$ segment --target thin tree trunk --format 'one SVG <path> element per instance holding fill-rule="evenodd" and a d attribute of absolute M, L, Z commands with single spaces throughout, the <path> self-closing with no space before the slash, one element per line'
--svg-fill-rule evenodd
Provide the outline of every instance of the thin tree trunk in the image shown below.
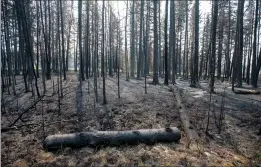
<path fill-rule="evenodd" d="M 51 56 L 52 58 L 51 51 L 51 20 L 52 18 L 50 10 L 51 6 L 50 5 L 50 0 L 48 0 L 48 11 L 49 17 L 48 15 L 49 19 L 48 17 L 49 21 L 49 25 L 48 40 L 48 55 L 47 64 L 48 62 L 47 66 L 47 70 L 48 76 L 47 74 L 47 79 L 51 79 Z M 46 28 L 47 30 L 47 27 Z"/>
<path fill-rule="evenodd" d="M 90 66 L 89 68 L 90 56 L 90 49 L 89 44 L 90 46 L 89 37 L 90 36 L 89 33 L 90 35 L 89 30 L 90 25 L 89 16 L 90 18 L 89 13 L 89 1 L 85 2 L 87 3 L 86 6 L 86 18 L 87 16 L 86 25 L 86 29 L 87 33 L 86 40 L 86 64 L 85 71 L 87 80 L 89 77 L 89 70 Z"/>
<path fill-rule="evenodd" d="M 166 0 L 166 4 L 165 9 L 166 13 L 165 14 L 165 23 L 164 32 L 165 48 L 165 58 L 164 56 L 165 60 L 165 77 L 164 84 L 167 85 L 168 85 L 168 74 L 169 76 L 168 71 L 169 73 L 168 68 L 168 44 L 167 35 L 167 31 L 168 23 L 167 25 L 168 21 L 168 0 Z"/>
<path fill-rule="evenodd" d="M 59 83 L 57 84 L 60 84 L 60 96 L 58 97 L 60 100 L 60 97 L 63 97 L 62 76 L 62 66 L 61 51 L 61 47 L 60 32 L 60 13 L 59 11 L 61 3 L 60 4 L 58 0 L 57 2 L 57 6 L 58 16 L 58 22 L 57 20 L 58 26 L 57 25 L 58 31 L 58 61 L 56 62 L 59 62 Z"/>
<path fill-rule="evenodd" d="M 219 37 L 218 49 L 218 53 L 217 68 L 217 79 L 220 80 L 221 76 L 221 65 L 222 57 L 223 39 L 223 32 L 224 16 L 223 18 L 224 9 L 223 9 L 224 7 L 223 6 L 221 7 L 222 9 L 220 12 L 220 23 L 221 21 L 219 28 L 219 35 L 218 39 Z M 221 1 L 221 5 L 224 5 L 222 3 Z"/>
<path fill-rule="evenodd" d="M 176 83 L 175 79 L 176 79 L 175 73 L 176 75 L 176 62 L 175 60 L 176 58 L 174 49 L 176 45 L 176 41 L 175 28 L 175 10 L 172 9 L 175 9 L 175 2 L 171 0 L 170 3 L 170 32 L 169 39 L 170 47 L 169 51 L 170 49 L 169 57 L 172 57 L 169 59 L 172 59 L 172 84 L 175 84 Z M 187 27 L 186 25 L 186 29 L 187 31 Z M 170 69 L 169 67 L 168 69 Z M 165 51 L 166 53 L 166 50 Z M 169 63 L 170 65 L 170 62 Z"/>
<path fill-rule="evenodd" d="M 153 69 L 153 83 L 155 84 L 159 84 L 158 73 L 158 37 L 157 22 L 157 9 L 158 3 L 157 5 L 158 1 L 157 0 L 153 0 L 154 8 L 154 54 Z"/>
<path fill-rule="evenodd" d="M 37 51 L 36 56 L 37 61 L 36 64 L 36 72 L 37 78 L 41 77 L 39 75 L 39 38 L 40 34 L 39 21 L 39 17 L 40 19 L 39 14 L 39 10 L 38 1 L 36 1 L 36 7 L 37 15 L 36 13 L 37 17 L 37 29 L 36 27 L 37 34 L 36 50 L 37 49 L 36 53 Z"/>
<path fill-rule="evenodd" d="M 62 35 L 61 33 L 62 37 L 62 55 L 63 73 L 64 80 L 66 80 L 66 71 L 65 56 L 65 44 L 64 33 L 64 29 L 63 16 L 64 18 L 63 13 L 63 12 L 62 8 L 63 10 L 62 0 L 60 0 L 60 5 L 61 21 L 61 31 Z M 83 71 L 82 69 L 81 72 L 82 80 L 84 80 L 84 76 Z M 81 67 L 83 63 L 82 61 L 82 57 L 81 59 Z M 83 68 L 82 66 L 81 69 Z"/>
<path fill-rule="evenodd" d="M 145 66 L 144 70 L 145 78 L 145 94 L 147 94 L 147 74 L 149 73 L 148 64 L 148 53 L 149 55 L 148 48 L 148 41 L 149 31 L 150 23 L 149 25 L 150 11 L 150 2 L 147 2 L 147 8 L 146 23 L 146 37 L 144 39 L 144 46 L 145 62 Z"/>
<path fill-rule="evenodd" d="M 125 18 L 126 16 L 125 27 L 125 61 L 126 75 L 126 81 L 129 81 L 129 69 L 128 60 L 128 56 L 127 41 L 127 22 L 128 18 L 127 20 L 128 16 L 128 0 L 127 1 L 126 11 L 126 15 Z"/>
<path fill-rule="evenodd" d="M 164 62 L 164 58 L 161 54 L 161 47 L 162 49 L 161 44 L 161 6 L 160 2 L 162 1 L 159 1 L 159 15 L 158 13 L 159 17 L 158 20 L 159 18 L 159 75 L 161 78 L 162 74 L 162 70 L 164 71 L 164 67 L 163 70 L 162 67 L 164 65 L 162 65 Z"/>
<path fill-rule="evenodd" d="M 135 57 L 134 53 L 135 55 L 135 51 L 134 40 L 135 36 L 134 32 L 135 34 L 134 29 L 134 0 L 132 2 L 132 10 L 131 17 L 132 15 L 131 26 L 131 47 L 130 45 L 131 53 L 131 77 L 134 78 L 134 69 Z"/>
<path fill-rule="evenodd" d="M 71 13 L 69 23 L 69 29 L 67 41 L 66 57 L 66 71 L 70 70 L 68 69 L 69 67 L 68 66 L 69 60 L 69 56 L 70 44 L 71 30 L 73 16 Z M 73 11 L 73 0 L 71 2 L 71 11 Z M 88 20 L 88 17 L 87 18 Z"/>
<path fill-rule="evenodd" d="M 106 0 L 103 0 L 102 9 L 102 69 L 103 85 L 103 104 L 107 104 L 106 95 L 106 91 L 105 80 L 105 76 L 104 61 L 104 41 L 105 43 L 104 36 L 104 21 L 105 3 L 104 5 L 105 1 Z"/>
<path fill-rule="evenodd" d="M 256 60 L 257 50 L 256 48 L 257 44 L 257 33 L 258 17 L 258 7 L 259 5 L 258 0 L 256 0 L 256 7 L 255 16 L 254 29 L 254 33 L 253 48 L 253 53 L 252 64 L 251 79 L 251 83 L 253 87 L 257 87 L 257 83 L 258 77 L 257 72 L 258 74 L 257 68 L 257 64 Z"/>
<path fill-rule="evenodd" d="M 216 30 L 217 24 L 218 8 L 218 4 L 217 0 L 213 0 L 213 17 L 212 30 L 212 34 L 211 41 L 212 39 L 211 43 L 212 41 L 211 48 L 212 46 L 211 52 L 211 56 L 209 62 L 210 81 L 209 84 L 210 92 L 214 92 L 215 73 L 215 69 L 216 53 Z"/>
<path fill-rule="evenodd" d="M 230 72 L 229 74 L 230 68 L 230 52 L 231 54 L 230 49 L 230 36 L 231 20 L 231 4 L 230 0 L 228 0 L 229 5 L 229 9 L 228 24 L 228 41 L 227 46 L 226 61 L 226 75 L 228 79 L 230 76 Z"/>
<path fill-rule="evenodd" d="M 96 31 L 95 36 L 95 43 L 94 41 L 95 50 L 94 48 L 95 52 L 93 59 L 94 64 L 93 68 L 94 74 L 94 89 L 96 102 L 98 102 L 98 97 L 97 82 L 97 65 L 98 61 L 97 63 L 98 51 L 98 32 Z M 98 8 L 97 10 L 98 6 L 97 8 L 98 3 L 97 5 L 97 0 L 95 2 L 95 30 L 98 30 L 97 29 L 98 25 L 97 24 L 97 20 L 98 12 L 97 14 L 98 10 L 97 12 Z"/>
<path fill-rule="evenodd" d="M 195 47 L 194 54 L 193 62 L 194 60 L 193 70 L 193 74 L 191 75 L 193 75 L 192 79 L 193 77 L 191 84 L 192 82 L 191 86 L 193 87 L 197 87 L 199 81 L 198 76 L 198 56 L 199 48 L 198 50 L 199 38 L 199 0 L 196 0 L 195 5 L 195 37 L 194 41 L 195 39 L 195 45 L 194 43 Z"/>
<path fill-rule="evenodd" d="M 202 76 L 203 64 L 204 60 L 204 56 L 205 42 L 205 37 L 206 25 L 205 18 L 204 20 L 204 26 L 202 38 L 203 38 L 202 41 L 201 56 L 200 65 L 199 74 L 199 78 L 203 77 Z"/>

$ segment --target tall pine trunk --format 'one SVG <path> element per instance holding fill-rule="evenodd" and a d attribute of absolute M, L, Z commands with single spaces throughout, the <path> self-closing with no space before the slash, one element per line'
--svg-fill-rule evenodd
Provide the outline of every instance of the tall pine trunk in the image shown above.
<path fill-rule="evenodd" d="M 251 83 L 253 87 L 257 87 L 258 74 L 256 73 L 258 73 L 257 68 L 257 61 L 256 63 L 257 51 L 256 47 L 257 45 L 257 33 L 258 17 L 258 8 L 259 10 L 258 6 L 259 6 L 258 0 L 256 0 L 256 6 L 255 17 L 254 28 L 254 32 L 253 49 L 253 53 L 252 64 L 251 79 Z"/>
<path fill-rule="evenodd" d="M 175 1 L 170 0 L 170 26 L 169 43 L 170 44 L 169 51 L 169 57 L 172 57 L 169 59 L 172 59 L 172 84 L 175 84 L 176 83 L 175 79 L 176 79 L 175 73 L 176 75 L 175 66 L 176 68 L 176 63 L 175 59 L 176 61 L 175 51 L 174 49 L 176 45 L 176 41 L 175 28 Z M 170 69 L 169 67 L 168 69 Z M 187 27 L 186 28 L 187 30 Z M 169 63 L 170 65 L 170 62 Z"/>
<path fill-rule="evenodd" d="M 158 3 L 157 5 L 158 1 L 157 0 L 153 0 L 154 10 L 154 18 L 153 16 L 154 22 L 154 51 L 153 68 L 153 83 L 155 84 L 159 84 L 158 73 L 158 33 L 157 26 L 158 28 L 157 23 L 157 13 L 158 9 L 157 11 Z"/>
<path fill-rule="evenodd" d="M 105 0 L 103 0 L 102 9 L 102 54 L 101 52 L 102 56 L 102 68 L 101 66 L 102 70 L 103 84 L 103 104 L 107 104 L 106 93 L 105 78 L 105 70 L 104 65 L 105 67 L 104 60 L 104 41 L 105 43 L 104 36 L 104 18 L 105 6 L 104 2 L 105 4 Z"/>
<path fill-rule="evenodd" d="M 215 73 L 215 69 L 216 53 L 216 32 L 217 24 L 218 8 L 218 4 L 217 0 L 213 0 L 213 13 L 212 28 L 211 47 L 212 47 L 211 52 L 211 56 L 209 60 L 209 68 L 210 76 L 210 80 L 209 84 L 210 92 L 214 92 Z"/>
<path fill-rule="evenodd" d="M 169 76 L 168 71 L 169 73 L 168 68 L 168 43 L 167 36 L 168 18 L 168 0 L 166 0 L 165 13 L 165 23 L 164 32 L 165 48 L 165 54 L 164 58 L 165 62 L 165 77 L 164 84 L 167 85 L 168 85 L 168 74 Z"/>
<path fill-rule="evenodd" d="M 143 26 L 142 28 L 143 24 L 143 17 L 144 5 L 144 1 L 141 1 L 141 5 L 140 12 L 141 12 L 140 17 L 140 26 L 139 41 L 139 58 L 137 62 L 138 62 L 137 71 L 137 79 L 141 78 L 140 77 L 141 70 L 142 58 L 143 54 L 142 47 L 142 34 Z"/>
<path fill-rule="evenodd" d="M 134 29 L 134 3 L 135 1 L 133 0 L 132 3 L 132 9 L 131 13 L 132 11 L 131 16 L 132 16 L 131 21 L 131 44 L 130 48 L 131 52 L 131 77 L 135 78 L 134 77 L 134 73 L 135 59 L 135 51 L 134 40 L 135 36 L 134 32 L 135 34 Z"/>

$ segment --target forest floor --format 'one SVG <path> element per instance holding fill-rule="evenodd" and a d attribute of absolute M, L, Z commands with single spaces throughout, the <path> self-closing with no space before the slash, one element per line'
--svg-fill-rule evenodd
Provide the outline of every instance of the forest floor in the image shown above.
<path fill-rule="evenodd" d="M 93 87 L 93 79 L 83 82 L 82 92 L 78 90 L 79 82 L 75 73 L 69 71 L 66 81 L 63 81 L 63 92 L 64 96 L 61 100 L 61 111 L 58 115 L 57 76 L 46 82 L 47 90 L 46 96 L 19 119 L 15 125 L 8 129 L 2 129 L 7 127 L 26 109 L 38 99 L 33 97 L 31 93 L 24 93 L 24 88 L 22 77 L 18 75 L 16 84 L 17 96 L 12 95 L 10 86 L 11 96 L 4 92 L 1 116 L 1 154 L 2 166 L 107 166 L 127 165 L 144 166 L 222 166 L 247 166 L 261 165 L 261 137 L 256 134 L 261 123 L 261 95 L 235 95 L 231 90 L 228 83 L 216 82 L 216 94 L 212 94 L 212 107 L 210 115 L 209 135 L 205 135 L 206 116 L 209 109 L 209 93 L 206 92 L 207 82 L 199 82 L 203 89 L 189 87 L 188 81 L 178 79 L 176 86 L 181 92 L 181 96 L 193 126 L 201 138 L 197 143 L 197 148 L 186 148 L 188 141 L 182 126 L 177 102 L 169 87 L 162 84 L 164 80 L 160 79 L 161 85 L 147 84 L 148 94 L 144 94 L 144 80 L 131 79 L 128 83 L 122 75 L 120 79 L 120 100 L 118 96 L 117 79 L 109 77 L 106 80 L 106 92 L 108 104 L 102 105 L 103 100 L 102 91 L 102 80 L 98 78 L 98 102 L 95 103 Z M 111 147 L 91 148 L 87 147 L 79 148 L 64 148 L 54 152 L 48 152 L 41 146 L 44 139 L 47 135 L 96 130 L 131 130 L 170 127 L 177 127 L 181 130 L 182 136 L 179 143 L 158 143 L 154 145 L 141 144 L 133 146 L 124 145 L 119 147 Z M 225 86 L 224 108 L 225 118 L 221 133 L 217 133 L 217 129 L 215 124 L 214 113 L 219 114 L 223 94 Z M 153 80 L 149 78 L 148 83 Z"/>

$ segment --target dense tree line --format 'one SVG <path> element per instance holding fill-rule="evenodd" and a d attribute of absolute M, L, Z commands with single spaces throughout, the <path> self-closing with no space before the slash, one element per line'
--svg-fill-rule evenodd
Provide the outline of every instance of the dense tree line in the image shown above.
<path fill-rule="evenodd" d="M 192 87 L 200 87 L 199 79 L 208 79 L 210 91 L 214 91 L 215 80 L 231 81 L 233 91 L 235 86 L 241 88 L 244 81 L 254 87 L 258 87 L 258 80 L 261 64 L 260 29 L 260 10 L 261 2 L 257 0 L 223 1 L 211 0 L 212 10 L 203 14 L 199 7 L 203 1 L 160 1 L 156 0 L 146 1 L 125 1 L 125 13 L 119 13 L 111 1 L 83 1 L 41 0 L 37 1 L 21 0 L 1 0 L 2 31 L 1 40 L 1 68 L 2 92 L 7 91 L 16 95 L 16 76 L 23 75 L 24 90 L 40 97 L 42 92 L 46 92 L 46 80 L 50 80 L 53 75 L 59 76 L 58 85 L 62 97 L 62 82 L 67 79 L 67 74 L 71 61 L 78 74 L 80 83 L 93 77 L 94 81 L 94 93 L 98 98 L 97 78 L 102 77 L 104 103 L 106 103 L 106 77 L 113 77 L 117 75 L 119 88 L 119 76 L 125 74 L 127 82 L 131 78 L 140 79 L 145 76 L 145 89 L 147 76 L 152 75 L 154 84 L 159 84 L 161 76 L 165 78 L 164 83 L 168 86 L 170 79 L 172 84 L 176 84 L 176 78 L 181 77 L 190 81 Z M 120 92 L 117 93 L 120 99 Z"/>

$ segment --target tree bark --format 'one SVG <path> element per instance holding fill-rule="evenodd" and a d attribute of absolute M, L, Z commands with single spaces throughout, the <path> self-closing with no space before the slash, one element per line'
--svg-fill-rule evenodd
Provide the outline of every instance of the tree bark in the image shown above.
<path fill-rule="evenodd" d="M 80 0 L 78 3 L 78 32 L 79 47 L 80 63 L 80 82 L 81 84 L 82 80 L 84 80 L 83 65 L 82 44 L 82 0 Z"/>
<path fill-rule="evenodd" d="M 131 17 L 132 15 L 131 26 L 131 44 L 130 48 L 131 52 L 131 77 L 134 78 L 134 67 L 135 61 L 135 57 L 134 53 L 135 55 L 135 51 L 134 40 L 135 36 L 134 32 L 135 34 L 134 29 L 134 0 L 132 2 L 132 10 Z"/>
<path fill-rule="evenodd" d="M 203 37 L 202 41 L 202 45 L 203 45 L 201 49 L 201 56 L 200 65 L 199 74 L 199 78 L 203 77 L 202 76 L 203 67 L 204 57 L 205 42 L 205 36 L 206 26 L 206 22 L 204 18 L 204 25 L 202 39 Z"/>
<path fill-rule="evenodd" d="M 212 32 L 212 36 L 211 40 L 212 44 L 212 50 L 211 48 L 212 53 L 209 61 L 210 61 L 209 63 L 210 67 L 209 65 L 210 76 L 210 80 L 209 84 L 210 92 L 214 92 L 214 86 L 215 78 L 214 80 L 215 74 L 215 69 L 216 53 L 216 30 L 217 24 L 218 8 L 218 4 L 217 0 L 214 0 L 213 3 L 213 15 Z"/>
<path fill-rule="evenodd" d="M 161 50 L 161 3 L 160 5 L 161 1 L 159 1 L 159 7 L 158 11 L 159 10 L 158 14 L 158 18 L 159 22 L 158 20 L 159 34 L 159 46 L 158 50 L 159 48 L 158 54 L 159 52 L 159 75 L 161 78 L 162 74 L 162 69 L 164 61 L 164 56 L 162 59 Z M 164 72 L 164 67 L 163 70 Z"/>
<path fill-rule="evenodd" d="M 158 73 L 158 37 L 157 22 L 157 11 L 158 3 L 157 5 L 158 1 L 156 0 L 153 1 L 154 7 L 154 18 L 153 16 L 154 20 L 154 53 L 153 68 L 153 84 L 159 84 Z"/>
<path fill-rule="evenodd" d="M 229 7 L 228 11 L 229 9 L 228 22 L 228 33 L 227 46 L 226 61 L 226 77 L 229 78 L 230 76 L 230 52 L 231 54 L 230 49 L 230 33 L 231 35 L 230 31 L 231 27 L 230 29 L 231 25 L 231 6 L 230 2 L 231 4 L 230 0 L 228 1 L 229 5 L 228 7 Z"/>
<path fill-rule="evenodd" d="M 66 70 L 65 55 L 65 45 L 64 32 L 64 28 L 63 17 L 64 19 L 62 0 L 60 0 L 60 7 L 61 23 L 61 31 L 62 35 L 61 33 L 62 37 L 62 62 L 63 66 L 62 71 L 63 69 L 63 75 L 65 81 L 66 79 Z M 84 75 L 82 71 L 81 74 L 82 76 L 83 74 L 83 79 L 81 80 L 84 80 Z"/>
<path fill-rule="evenodd" d="M 191 83 L 191 87 L 197 87 L 199 81 L 198 76 L 198 56 L 199 48 L 198 50 L 199 46 L 198 47 L 199 43 L 199 0 L 196 0 L 195 5 L 195 27 L 194 32 L 195 30 L 195 39 L 194 39 L 195 41 L 194 46 L 195 44 L 194 56 L 194 60 L 193 58 L 194 63 L 193 68 L 193 74 L 190 75 L 193 75 Z"/>
<path fill-rule="evenodd" d="M 234 91 L 234 83 L 236 78 L 237 83 L 237 87 L 242 87 L 242 64 L 243 46 L 243 24 L 244 6 L 244 1 L 246 0 L 242 0 L 238 2 L 237 16 L 236 37 L 235 44 L 236 42 L 235 48 L 233 64 L 233 68 L 232 85 L 232 91 Z"/>
<path fill-rule="evenodd" d="M 253 34 L 254 20 L 255 22 L 254 17 L 255 13 L 253 11 L 253 16 L 251 22 L 252 23 L 251 26 L 250 35 L 251 33 L 250 37 L 249 48 L 250 48 L 248 52 L 248 58 L 247 69 L 246 78 L 245 80 L 247 84 L 250 84 L 251 80 L 250 82 L 250 76 L 251 78 L 250 73 L 251 64 L 250 61 L 251 63 L 252 52 L 253 50 L 252 49 L 253 43 L 252 42 Z"/>
<path fill-rule="evenodd" d="M 218 38 L 219 42 L 218 43 L 218 53 L 217 68 L 217 79 L 220 80 L 221 76 L 221 66 L 222 56 L 223 40 L 223 30 L 224 18 L 223 16 L 224 12 L 224 8 L 222 2 L 221 3 L 222 7 L 221 5 L 220 16 L 219 29 Z"/>
<path fill-rule="evenodd" d="M 165 77 L 164 84 L 167 85 L 168 85 L 168 79 L 169 81 L 168 76 L 169 75 L 168 72 L 169 72 L 168 69 L 168 44 L 167 35 L 168 19 L 168 0 L 166 0 L 165 13 L 165 23 L 164 32 L 165 48 L 165 58 L 164 56 L 165 64 Z"/>
<path fill-rule="evenodd" d="M 36 50 L 37 50 L 36 53 L 37 62 L 36 63 L 36 74 L 38 79 L 40 77 L 39 72 L 39 38 L 40 34 L 39 21 L 40 17 L 39 16 L 39 10 L 38 1 L 36 1 L 36 7 L 37 15 L 36 13 L 37 17 L 37 29 L 36 27 L 37 35 Z"/>
<path fill-rule="evenodd" d="M 137 79 L 140 79 L 142 60 L 143 55 L 142 46 L 142 37 L 143 33 L 142 35 L 143 26 L 142 28 L 143 24 L 143 17 L 144 5 L 144 1 L 141 1 L 140 16 L 140 25 L 139 40 L 139 58 L 137 62 L 138 62 L 137 65 Z"/>
<path fill-rule="evenodd" d="M 44 148 L 49 149 L 57 149 L 68 146 L 71 147 L 76 147 L 89 146 L 94 147 L 106 145 L 113 146 L 119 146 L 125 144 L 139 144 L 137 143 L 153 144 L 157 142 L 178 142 L 181 137 L 180 130 L 175 127 L 170 127 L 172 128 L 150 129 L 133 130 L 125 131 L 102 131 L 90 132 L 86 132 L 67 134 L 51 135 L 47 137 L 44 141 Z"/>
<path fill-rule="evenodd" d="M 104 65 L 105 67 L 104 60 L 104 41 L 105 43 L 104 36 L 104 18 L 105 6 L 104 1 L 106 0 L 103 0 L 102 9 L 102 70 L 103 86 L 103 104 L 107 104 L 106 96 L 106 92 L 105 79 L 105 69 Z"/>
<path fill-rule="evenodd" d="M 170 0 L 170 28 L 169 41 L 170 45 L 169 50 L 169 55 L 171 58 L 169 59 L 172 59 L 172 84 L 174 84 L 177 82 L 175 81 L 176 77 L 175 75 L 176 73 L 175 69 L 176 65 L 176 61 L 175 60 L 176 58 L 174 49 L 176 45 L 176 41 L 175 28 L 175 10 L 174 12 L 175 6 L 175 1 Z M 186 29 L 187 31 L 187 27 L 186 25 Z M 170 64 L 170 63 L 171 62 L 167 63 Z M 170 68 L 171 67 L 167 68 L 170 69 Z M 187 26 L 187 21 L 186 24 Z"/>
<path fill-rule="evenodd" d="M 69 27 L 67 41 L 66 57 L 66 71 L 70 70 L 68 69 L 69 57 L 70 43 L 71 31 L 72 23 L 73 19 L 72 21 L 73 17 L 73 14 L 70 15 L 69 26 L 68 24 Z M 73 0 L 72 0 L 71 5 L 71 11 L 73 11 Z M 88 16 L 87 14 L 87 18 L 88 20 Z"/>
<path fill-rule="evenodd" d="M 256 0 L 256 6 L 255 17 L 254 30 L 254 34 L 253 49 L 252 67 L 251 76 L 251 83 L 253 87 L 257 87 L 257 82 L 258 78 L 257 71 L 257 64 L 256 60 L 257 50 L 256 48 L 257 44 L 256 46 L 257 40 L 257 33 L 258 17 L 258 7 L 259 5 L 258 0 Z"/>
<path fill-rule="evenodd" d="M 127 20 L 128 16 L 128 0 L 127 1 L 126 14 L 125 29 L 125 62 L 126 76 L 126 81 L 129 81 L 129 69 L 128 60 L 128 56 L 127 41 L 127 22 L 128 18 Z"/>

